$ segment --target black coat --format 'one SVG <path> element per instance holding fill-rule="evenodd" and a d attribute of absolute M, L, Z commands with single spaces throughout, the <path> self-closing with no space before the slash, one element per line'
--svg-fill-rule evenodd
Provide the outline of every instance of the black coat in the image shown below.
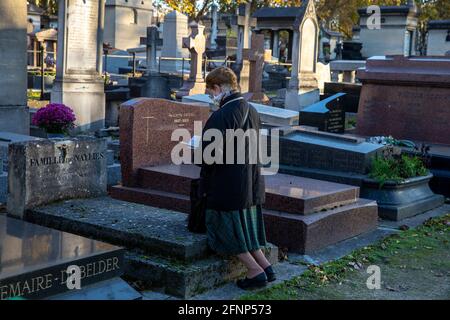
<path fill-rule="evenodd" d="M 226 129 L 255 129 L 259 133 L 261 123 L 259 115 L 256 110 L 243 99 L 232 101 L 243 96 L 239 93 L 235 93 L 222 100 L 220 109 L 212 114 L 203 129 L 203 134 L 207 130 L 212 128 L 220 130 L 222 133 L 224 143 L 223 156 L 223 164 L 202 164 L 201 174 L 202 180 L 202 188 L 207 196 L 207 208 L 222 211 L 231 211 L 243 209 L 256 205 L 260 205 L 264 203 L 265 197 L 265 191 L 264 178 L 261 174 L 261 164 L 250 164 L 248 160 L 249 145 L 248 141 L 245 146 L 246 154 L 246 159 L 245 164 L 227 164 L 225 159 L 227 152 L 225 140 Z M 203 142 L 203 151 L 212 142 Z M 248 114 L 248 119 L 243 126 L 245 114 Z M 234 152 L 235 158 L 237 153 L 237 145 L 235 144 Z"/>

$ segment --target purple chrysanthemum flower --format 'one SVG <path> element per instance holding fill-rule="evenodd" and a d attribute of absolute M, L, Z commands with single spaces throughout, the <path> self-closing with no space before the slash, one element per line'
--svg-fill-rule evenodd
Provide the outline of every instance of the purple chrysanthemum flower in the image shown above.
<path fill-rule="evenodd" d="M 69 129 L 74 127 L 74 123 L 76 119 L 72 109 L 63 104 L 51 103 L 46 106 L 46 107 L 39 109 L 33 117 L 32 124 L 37 126 L 46 130 L 47 133 L 64 133 Z"/>

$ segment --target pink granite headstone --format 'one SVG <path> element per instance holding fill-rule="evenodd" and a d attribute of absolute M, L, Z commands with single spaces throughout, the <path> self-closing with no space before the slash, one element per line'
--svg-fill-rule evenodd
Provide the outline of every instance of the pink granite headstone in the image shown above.
<path fill-rule="evenodd" d="M 129 101 L 123 104 L 120 109 L 120 154 L 122 169 L 122 184 L 125 186 L 135 186 L 137 182 L 137 172 L 139 168 L 146 166 L 151 166 L 171 163 L 171 152 L 173 148 L 178 142 L 171 141 L 172 132 L 176 129 L 181 128 L 188 129 L 193 136 L 194 126 L 194 121 L 202 121 L 202 127 L 208 118 L 210 113 L 209 107 L 180 103 L 168 100 L 148 98 L 137 98 Z"/>
<path fill-rule="evenodd" d="M 450 57 L 416 57 L 406 58 L 402 56 L 389 56 L 385 57 L 375 57 L 368 60 L 365 69 L 358 71 L 358 77 L 363 84 L 359 106 L 357 122 L 357 133 L 365 136 L 390 135 L 397 139 L 406 139 L 421 142 L 445 144 L 450 145 Z"/>

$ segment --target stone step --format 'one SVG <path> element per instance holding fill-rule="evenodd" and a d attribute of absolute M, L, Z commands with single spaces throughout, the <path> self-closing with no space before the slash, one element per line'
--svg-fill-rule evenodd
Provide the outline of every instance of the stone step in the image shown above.
<path fill-rule="evenodd" d="M 192 234 L 186 230 L 186 214 L 112 199 L 108 197 L 101 198 L 68 200 L 35 209 L 28 212 L 26 219 L 42 225 L 83 235 L 88 235 L 92 238 L 122 244 L 127 250 L 125 256 L 125 275 L 132 280 L 141 280 L 148 289 L 159 291 L 182 298 L 188 298 L 241 277 L 245 271 L 244 266 L 235 259 L 228 259 L 217 256 L 208 251 L 206 241 L 206 235 Z M 278 261 L 278 248 L 270 244 L 265 251 L 267 258 L 275 265 Z"/>
<path fill-rule="evenodd" d="M 293 176 L 282 174 L 265 176 L 266 190 L 266 202 L 265 206 L 267 209 L 286 212 L 296 214 L 310 214 L 345 204 L 354 203 L 359 196 L 359 188 L 357 187 Z M 139 171 L 139 187 L 188 196 L 190 192 L 190 188 L 191 180 L 199 177 L 200 168 L 194 165 L 174 165 L 171 164 L 158 166 L 142 168 Z M 160 206 L 156 203 L 152 203 L 148 202 L 145 204 Z"/>
<path fill-rule="evenodd" d="M 244 276 L 246 271 L 245 267 L 235 258 L 222 258 L 215 256 L 204 259 L 186 263 L 162 258 L 157 256 L 150 256 L 142 254 L 138 252 L 127 252 L 126 257 L 127 264 L 126 275 L 133 279 L 143 279 L 146 288 L 166 294 L 186 299 L 201 293 L 220 286 L 228 282 L 236 280 Z M 264 251 L 269 261 L 273 264 L 278 263 L 278 248 L 270 244 Z"/>
<path fill-rule="evenodd" d="M 205 257 L 209 254 L 205 235 L 192 234 L 187 229 L 186 214 L 112 199 L 108 197 L 101 198 L 70 200 L 64 201 L 34 209 L 28 212 L 27 217 L 28 221 L 43 225 L 60 230 L 90 237 L 128 248 L 142 250 L 146 253 L 187 261 Z"/>
<path fill-rule="evenodd" d="M 115 199 L 155 207 L 186 213 L 190 213 L 190 197 L 185 195 L 150 189 L 126 187 L 119 185 L 110 188 L 109 191 L 111 197 Z"/>
<path fill-rule="evenodd" d="M 377 227 L 378 221 L 378 213 L 376 201 L 360 199 L 355 203 L 342 206 L 308 216 L 291 214 L 267 210 L 264 211 L 264 215 L 266 231 L 268 241 L 275 244 L 279 247 L 303 254 L 308 254 L 321 249 L 327 246 L 373 230 Z"/>

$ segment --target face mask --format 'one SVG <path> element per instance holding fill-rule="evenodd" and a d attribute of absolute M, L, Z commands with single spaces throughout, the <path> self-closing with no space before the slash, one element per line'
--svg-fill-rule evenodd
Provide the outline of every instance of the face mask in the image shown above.
<path fill-rule="evenodd" d="M 213 100 L 214 104 L 218 106 L 223 98 L 225 93 L 223 92 L 222 91 L 219 95 L 215 95 L 213 96 Z"/>

